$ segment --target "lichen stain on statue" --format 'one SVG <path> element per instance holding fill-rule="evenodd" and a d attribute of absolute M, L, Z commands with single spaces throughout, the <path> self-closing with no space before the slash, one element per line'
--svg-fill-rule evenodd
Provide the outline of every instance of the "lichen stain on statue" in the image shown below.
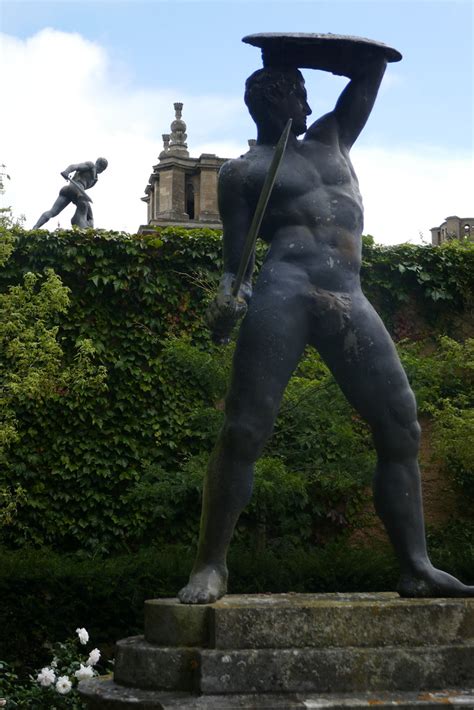
<path fill-rule="evenodd" d="M 70 222 L 74 226 L 85 229 L 94 227 L 93 215 L 91 206 L 92 200 L 86 192 L 97 183 L 99 174 L 107 168 L 108 162 L 105 158 L 100 157 L 94 162 L 89 161 L 70 165 L 59 174 L 68 182 L 61 189 L 51 209 L 44 212 L 37 221 L 32 229 L 38 229 L 52 218 L 56 216 L 72 202 L 77 207 Z"/>
<path fill-rule="evenodd" d="M 262 49 L 264 67 L 246 79 L 245 101 L 257 127 L 257 141 L 246 154 L 223 165 L 219 177 L 219 204 L 223 225 L 224 274 L 208 317 L 214 342 L 228 342 L 232 328 L 241 318 L 223 426 L 210 459 L 204 486 L 202 518 L 197 556 L 188 584 L 178 593 L 181 602 L 191 604 L 213 603 L 227 591 L 226 553 L 239 515 L 250 499 L 254 465 L 271 433 L 285 387 L 307 344 L 317 349 L 352 406 L 371 428 L 378 459 L 373 483 L 375 508 L 384 524 L 400 563 L 399 593 L 404 596 L 474 596 L 474 589 L 432 566 L 427 553 L 423 515 L 420 476 L 417 460 L 420 434 L 415 399 L 393 343 L 380 318 L 361 290 L 360 279 L 363 208 L 355 172 L 350 160 L 350 150 L 365 125 L 371 111 L 388 62 L 401 60 L 400 52 L 375 41 L 334 35 L 274 34 L 250 35 L 243 40 Z M 241 284 L 234 288 L 252 219 L 278 141 L 290 118 L 292 123 L 286 148 L 259 233 L 270 246 L 256 282 L 252 285 L 253 258 L 249 258 Z M 307 127 L 310 109 L 300 68 L 325 70 L 350 79 L 332 110 Z"/>

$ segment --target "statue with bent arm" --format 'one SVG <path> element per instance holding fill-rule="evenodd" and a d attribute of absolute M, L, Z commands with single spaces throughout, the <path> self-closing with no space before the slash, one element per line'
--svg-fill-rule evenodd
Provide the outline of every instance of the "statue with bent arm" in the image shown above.
<path fill-rule="evenodd" d="M 338 71 L 351 78 L 332 110 L 307 127 L 310 110 L 302 74 L 296 66 L 332 69 L 323 62 L 308 62 L 310 46 L 306 45 L 303 61 L 295 66 L 269 62 L 246 81 L 245 102 L 257 126 L 257 143 L 243 156 L 223 165 L 219 179 L 219 201 L 224 230 L 224 274 L 218 294 L 210 310 L 211 327 L 223 316 L 230 323 L 245 314 L 237 341 L 223 427 L 210 459 L 205 481 L 199 547 L 189 582 L 178 594 L 181 603 L 211 603 L 227 593 L 226 555 L 236 522 L 251 496 L 254 465 L 272 431 L 283 392 L 307 344 L 316 347 L 350 403 L 371 427 L 377 460 L 373 486 L 375 509 L 383 522 L 400 564 L 399 594 L 410 597 L 474 596 L 474 588 L 433 567 L 427 555 L 419 468 L 417 462 L 420 434 L 415 399 L 389 333 L 361 290 L 360 277 L 363 210 L 357 178 L 350 159 L 350 149 L 361 132 L 372 109 L 386 68 L 387 54 L 375 45 L 350 70 Z M 232 295 L 232 283 L 238 270 L 245 238 L 276 143 L 289 118 L 293 121 L 287 147 L 259 234 L 270 246 L 252 292 L 252 262 L 237 296 Z M 231 334 L 215 327 L 215 340 L 226 342 Z"/>
<path fill-rule="evenodd" d="M 92 201 L 85 191 L 97 183 L 99 174 L 107 168 L 108 162 L 105 158 L 99 157 L 94 164 L 90 161 L 69 165 L 61 174 L 64 179 L 68 180 L 68 184 L 61 188 L 60 192 L 51 209 L 43 213 L 32 229 L 37 229 L 44 225 L 51 218 L 56 216 L 72 202 L 77 207 L 71 220 L 71 224 L 80 228 L 93 228 L 94 224 L 91 206 Z M 70 174 L 74 174 L 72 179 Z"/>

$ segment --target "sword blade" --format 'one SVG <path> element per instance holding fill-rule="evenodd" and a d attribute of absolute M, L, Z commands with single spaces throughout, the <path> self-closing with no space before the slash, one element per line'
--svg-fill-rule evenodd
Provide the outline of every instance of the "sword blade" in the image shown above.
<path fill-rule="evenodd" d="M 263 218 L 276 178 L 286 147 L 293 119 L 289 119 L 277 144 L 270 166 L 263 185 L 255 211 L 244 245 L 240 265 L 232 287 L 232 295 L 236 299 L 257 240 L 259 231 Z"/>

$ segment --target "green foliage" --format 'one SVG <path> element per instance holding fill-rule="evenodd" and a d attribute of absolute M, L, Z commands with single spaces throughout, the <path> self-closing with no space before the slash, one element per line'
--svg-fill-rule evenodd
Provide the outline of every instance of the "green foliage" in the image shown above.
<path fill-rule="evenodd" d="M 6 486 L 0 489 L 0 528 L 3 526 L 12 524 L 19 505 L 24 504 L 26 500 L 26 491 L 21 486 L 17 486 L 14 490 Z"/>
<path fill-rule="evenodd" d="M 156 361 L 156 372 L 160 390 L 160 403 L 154 425 L 155 442 L 159 448 L 161 461 L 166 463 L 184 459 L 206 448 L 212 446 L 222 419 L 222 407 L 229 371 L 229 364 L 226 351 L 219 353 L 217 349 L 203 350 L 193 345 L 187 336 L 162 341 L 162 349 Z"/>
<path fill-rule="evenodd" d="M 24 549 L 17 551 L 0 550 L 0 594 L 2 601 L 0 608 L 0 657 L 12 663 L 16 670 L 27 676 L 34 668 L 48 664 L 51 658 L 50 643 L 66 638 L 72 628 L 86 626 L 96 645 L 109 657 L 114 651 L 106 646 L 125 636 L 143 633 L 143 601 L 148 598 L 175 596 L 177 589 L 183 585 L 192 563 L 193 551 L 182 546 L 150 548 L 129 555 L 94 557 L 83 554 L 64 555 L 41 549 Z"/>
<path fill-rule="evenodd" d="M 80 636 L 70 638 L 63 642 L 57 642 L 51 646 L 51 660 L 48 665 L 29 676 L 28 680 L 20 680 L 16 672 L 4 662 L 0 661 L 0 694 L 6 702 L 5 707 L 9 710 L 17 708 L 30 708 L 30 710 L 60 710 L 64 708 L 71 710 L 81 710 L 87 706 L 80 698 L 77 688 L 79 680 L 94 677 L 97 673 L 94 668 L 100 657 L 100 652 L 96 648 L 91 655 L 86 656 L 82 647 L 88 641 L 88 635 L 85 629 L 78 629 L 81 633 L 85 632 L 86 636 L 82 637 L 84 641 L 79 641 Z"/>
<path fill-rule="evenodd" d="M 203 314 L 221 273 L 221 236 L 214 231 L 168 229 L 144 236 L 88 231 L 26 232 L 18 228 L 0 231 L 0 443 L 4 449 L 0 468 L 0 522 L 3 546 L 13 551 L 0 550 L 0 595 L 3 607 L 1 656 L 31 668 L 44 661 L 44 641 L 66 637 L 71 623 L 80 626 L 87 617 L 98 643 L 141 632 L 143 599 L 153 596 L 172 596 L 185 581 L 191 565 L 198 527 L 203 476 L 223 415 L 223 405 L 233 347 L 219 349 L 210 344 Z M 273 435 L 257 465 L 253 499 L 241 519 L 230 557 L 233 591 L 358 591 L 393 588 L 397 576 L 393 557 L 385 551 L 357 549 L 347 542 L 366 496 L 374 460 L 368 428 L 347 404 L 317 353 L 308 349 L 288 387 Z M 364 239 L 364 287 L 395 335 L 417 339 L 400 343 L 400 352 L 424 414 L 434 417 L 434 449 L 469 503 L 473 494 L 472 451 L 473 339 L 432 338 L 440 327 L 453 335 L 460 326 L 472 329 L 474 251 L 469 245 L 380 247 Z M 474 528 L 462 524 L 447 547 L 431 532 L 435 561 L 469 581 L 474 571 Z M 47 547 L 76 554 L 53 554 Z"/>
<path fill-rule="evenodd" d="M 456 406 L 446 399 L 438 410 L 434 410 L 434 448 L 437 455 L 444 463 L 445 467 L 459 486 L 463 494 L 468 497 L 465 501 L 468 517 L 472 518 L 472 504 L 474 500 L 474 410 L 472 402 L 466 407 Z"/>
<path fill-rule="evenodd" d="M 14 248 L 14 239 L 13 235 L 7 232 L 2 232 L 0 240 L 0 267 L 3 267 L 8 260 L 12 253 Z"/>
<path fill-rule="evenodd" d="M 432 443 L 435 457 L 441 462 L 446 472 L 458 486 L 463 498 L 467 495 L 470 505 L 474 497 L 474 412 L 474 338 L 469 338 L 462 342 L 458 342 L 446 336 L 440 336 L 434 348 L 433 344 L 404 342 L 400 344 L 400 354 L 407 373 L 417 395 L 419 409 L 433 418 Z"/>
<path fill-rule="evenodd" d="M 165 460 L 169 451 L 188 456 L 188 450 L 178 451 L 192 424 L 184 425 L 181 405 L 186 404 L 187 373 L 183 370 L 183 395 L 177 403 L 170 388 L 178 383 L 179 371 L 171 379 L 166 373 L 167 361 L 159 361 L 164 338 L 185 327 L 198 341 L 204 339 L 203 317 L 196 317 L 195 307 L 209 296 L 197 283 L 201 266 L 189 271 L 189 254 L 205 255 L 209 266 L 216 260 L 220 242 L 212 233 L 178 234 L 169 242 L 166 233 L 139 239 L 127 235 L 63 232 L 51 235 L 40 232 L 36 236 L 18 230 L 4 235 L 15 247 L 0 276 L 0 286 L 7 299 L 25 297 L 20 309 L 23 321 L 18 326 L 24 335 L 21 353 L 26 361 L 30 341 L 39 344 L 42 336 L 49 348 L 47 363 L 37 381 L 42 398 L 25 397 L 13 407 L 15 415 L 3 422 L 8 439 L 17 438 L 2 472 L 5 480 L 28 488 L 28 500 L 19 508 L 15 523 L 4 531 L 9 544 L 59 544 L 71 547 L 84 546 L 96 550 L 122 546 L 134 516 L 127 512 L 128 493 L 150 464 Z M 67 310 L 57 304 L 53 326 L 41 319 L 26 320 L 40 304 L 26 305 L 38 296 L 36 281 L 25 296 L 22 275 L 31 271 L 38 274 L 50 273 L 45 279 L 61 278 L 63 293 L 72 294 Z M 62 352 L 68 365 L 59 373 Z M 11 318 L 5 318 L 6 328 L 11 328 Z M 58 277 L 47 271 L 54 266 Z M 188 284 L 196 297 L 189 297 Z M 8 377 L 15 370 L 9 364 Z"/>
<path fill-rule="evenodd" d="M 208 456 L 220 426 L 233 346 L 221 350 L 210 344 L 204 320 L 205 308 L 221 274 L 221 236 L 209 230 L 164 229 L 142 236 L 92 231 L 26 232 L 18 228 L 0 231 L 0 301 L 2 312 L 0 328 L 2 416 L 0 434 L 4 457 L 0 473 L 0 490 L 7 512 L 3 517 L 2 540 L 8 546 L 45 545 L 64 550 L 85 550 L 95 555 L 139 548 L 144 543 L 180 540 L 193 545 L 197 529 L 201 484 Z M 282 540 L 327 541 L 357 523 L 357 513 L 365 497 L 374 461 L 368 429 L 348 406 L 318 355 L 308 350 L 289 386 L 271 439 L 257 468 L 254 498 L 238 530 L 242 542 L 254 538 L 260 547 L 282 545 Z M 364 285 L 395 329 L 401 330 L 396 308 L 416 307 L 427 314 L 426 327 L 467 315 L 472 301 L 472 284 L 467 275 L 473 264 L 473 251 L 468 246 L 379 248 L 366 238 L 364 246 Z M 465 346 L 447 339 L 433 349 L 405 344 L 401 349 L 424 412 L 443 398 L 456 398 L 455 406 L 463 408 L 467 375 Z M 261 263 L 265 249 L 259 248 L 257 263 Z"/>
<path fill-rule="evenodd" d="M 370 483 L 374 462 L 370 436 L 368 428 L 351 408 L 324 364 L 315 351 L 308 351 L 287 388 L 276 424 L 274 435 L 267 447 L 270 454 L 281 458 L 289 469 L 300 473 L 305 479 L 313 527 L 319 538 L 325 534 L 327 527 L 340 529 L 353 522 L 360 504 L 365 498 L 365 489 Z"/>
<path fill-rule="evenodd" d="M 414 339 L 426 336 L 428 331 L 439 329 L 452 336 L 459 327 L 459 321 L 474 305 L 474 283 L 472 276 L 474 269 L 474 243 L 466 241 L 451 241 L 439 246 L 418 246 L 407 244 L 382 247 L 365 238 L 363 246 L 362 282 L 364 289 L 397 339 L 407 337 Z"/>
<path fill-rule="evenodd" d="M 138 545 L 147 539 L 161 543 L 181 541 L 190 545 L 195 543 L 199 526 L 200 508 L 203 478 L 206 464 L 203 456 L 198 459 L 192 458 L 177 470 L 168 471 L 158 466 L 149 466 L 138 481 L 130 488 L 125 500 L 133 518 L 129 539 L 129 545 Z"/>
<path fill-rule="evenodd" d="M 311 517 L 309 507 L 309 490 L 308 481 L 304 474 L 287 468 L 282 459 L 264 456 L 257 462 L 252 499 L 241 520 L 238 532 L 242 535 L 243 530 L 250 530 L 256 540 L 256 548 L 259 553 L 266 547 L 269 537 L 274 544 L 297 545 L 307 542 L 311 536 Z"/>
<path fill-rule="evenodd" d="M 261 552 L 234 546 L 230 554 L 230 567 L 233 593 L 285 593 L 289 591 L 305 593 L 345 592 L 382 591 L 395 589 L 398 577 L 398 569 L 393 553 L 385 547 L 375 544 L 370 548 L 347 545 L 347 539 L 343 538 L 313 549 L 283 547 L 276 549 L 266 549 Z"/>
<path fill-rule="evenodd" d="M 469 338 L 462 342 L 458 342 L 446 336 L 442 336 L 434 343 L 412 343 L 405 341 L 399 345 L 401 358 L 417 397 L 419 409 L 433 420 L 431 443 L 433 451 L 433 460 L 442 466 L 446 475 L 452 480 L 459 493 L 458 515 L 464 515 L 463 525 L 474 533 L 471 510 L 474 493 L 474 411 L 474 338 Z"/>
<path fill-rule="evenodd" d="M 463 342 L 458 342 L 447 336 L 440 336 L 434 341 L 411 342 L 407 340 L 399 342 L 399 354 L 411 384 L 416 393 L 419 410 L 425 413 L 431 413 L 448 400 L 462 407 L 474 403 L 474 338 L 468 338 Z"/>
<path fill-rule="evenodd" d="M 66 312 L 69 304 L 68 290 L 62 284 L 58 276 L 50 269 L 46 269 L 43 278 L 31 272 L 25 274 L 21 285 L 10 286 L 7 292 L 0 294 L 0 462 L 4 459 L 6 450 L 11 443 L 18 441 L 17 412 L 33 401 L 40 403 L 62 396 L 66 391 L 82 395 L 86 386 L 101 386 L 106 373 L 102 367 L 95 372 L 90 359 L 95 352 L 89 339 L 76 342 L 76 356 L 70 367 L 64 366 L 62 350 L 57 338 L 58 326 L 54 324 L 57 316 Z"/>
<path fill-rule="evenodd" d="M 93 558 L 78 554 L 62 555 L 46 550 L 0 551 L 0 595 L 2 599 L 0 614 L 0 658 L 7 658 L 17 673 L 32 673 L 34 668 L 41 667 L 51 662 L 50 642 L 66 638 L 72 628 L 84 625 L 105 657 L 114 652 L 106 646 L 120 638 L 143 633 L 143 604 L 145 599 L 176 596 L 176 592 L 187 580 L 195 551 L 181 544 L 151 547 L 126 555 Z M 268 548 L 258 551 L 241 538 L 232 547 L 229 558 L 231 593 L 282 592 L 290 590 L 310 592 L 341 591 L 363 591 L 393 589 L 397 578 L 397 570 L 392 553 L 384 548 L 359 549 L 348 546 L 346 540 L 337 541 L 322 548 L 306 549 L 291 547 Z"/>

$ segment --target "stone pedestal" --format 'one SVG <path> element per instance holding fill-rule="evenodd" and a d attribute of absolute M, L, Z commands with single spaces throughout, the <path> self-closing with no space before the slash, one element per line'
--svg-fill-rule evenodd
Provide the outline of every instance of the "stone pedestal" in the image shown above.
<path fill-rule="evenodd" d="M 118 641 L 113 680 L 82 681 L 80 691 L 90 710 L 128 708 L 166 710 L 198 710 L 355 708 L 364 707 L 433 708 L 448 705 L 474 708 L 474 657 L 474 599 L 403 600 L 393 593 L 345 595 L 341 594 L 228 596 L 214 604 L 206 606 L 184 606 L 173 600 L 151 600 L 145 603 L 145 635 Z"/>

